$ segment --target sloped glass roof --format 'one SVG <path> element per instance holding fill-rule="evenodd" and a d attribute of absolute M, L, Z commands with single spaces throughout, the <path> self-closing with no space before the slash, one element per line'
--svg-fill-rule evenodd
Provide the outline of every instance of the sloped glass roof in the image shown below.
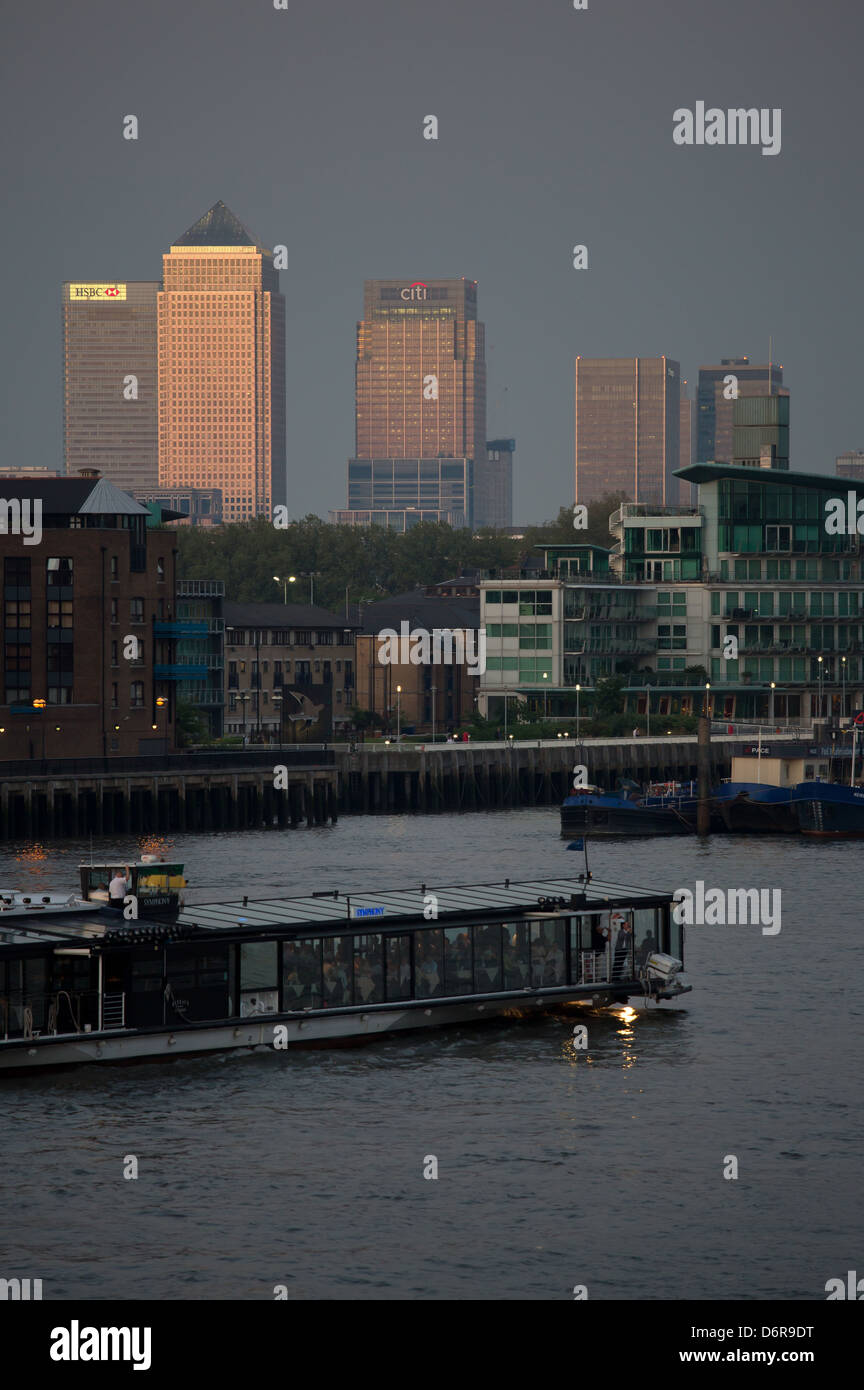
<path fill-rule="evenodd" d="M 198 219 L 191 227 L 171 244 L 178 246 L 254 246 L 259 245 L 232 211 L 220 200 Z"/>

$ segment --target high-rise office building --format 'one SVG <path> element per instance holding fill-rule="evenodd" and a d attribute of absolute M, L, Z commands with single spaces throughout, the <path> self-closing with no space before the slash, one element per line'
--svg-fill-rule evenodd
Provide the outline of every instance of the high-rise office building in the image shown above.
<path fill-rule="evenodd" d="M 687 380 L 681 379 L 681 394 L 679 412 L 679 467 L 689 466 L 693 461 L 693 438 L 694 402 L 689 394 Z M 679 503 L 687 505 L 696 505 L 697 488 L 679 481 Z"/>
<path fill-rule="evenodd" d="M 757 467 L 789 470 L 789 414 L 790 402 L 788 393 L 757 396 L 741 395 L 733 403 L 733 465 Z"/>
<path fill-rule="evenodd" d="M 354 510 L 402 507 L 448 512 L 464 504 L 449 493 L 467 487 L 468 519 L 482 524 L 492 503 L 486 452 L 486 378 L 484 325 L 477 320 L 477 284 L 464 278 L 427 281 L 373 280 L 364 283 L 364 319 L 357 325 L 355 457 L 348 464 L 348 508 Z M 379 480 L 372 464 L 392 463 L 392 468 L 381 468 Z"/>
<path fill-rule="evenodd" d="M 155 485 L 158 476 L 157 313 L 158 282 L 111 282 L 68 282 L 63 285 L 64 420 L 64 457 L 66 474 L 77 474 L 80 469 L 95 469 L 123 490 Z"/>
<path fill-rule="evenodd" d="M 599 358 L 578 357 L 576 361 L 575 384 L 575 500 L 582 505 L 614 492 L 624 493 L 630 500 L 668 505 L 678 500 L 677 479 L 673 476 L 679 460 L 680 370 L 678 362 L 663 356 L 657 357 Z"/>
<path fill-rule="evenodd" d="M 733 402 L 740 396 L 789 395 L 788 390 L 783 387 L 783 366 L 771 363 L 753 365 L 747 356 L 720 360 L 720 365 L 700 366 L 697 396 L 697 419 L 696 462 L 716 462 L 731 463 L 734 456 L 733 433 Z"/>
<path fill-rule="evenodd" d="M 225 204 L 218 202 L 175 242 L 163 259 L 164 288 L 158 297 L 159 432 L 159 485 L 171 488 L 221 488 L 225 523 L 271 515 L 273 506 L 286 503 L 285 454 L 285 311 L 271 252 L 255 241 Z"/>
<path fill-rule="evenodd" d="M 487 493 L 488 501 L 485 520 L 482 524 L 502 529 L 513 527 L 513 478 L 516 442 L 513 438 L 488 440 L 486 444 L 487 474 Z"/>
<path fill-rule="evenodd" d="M 836 458 L 836 472 L 838 476 L 856 479 L 864 479 L 864 451 L 848 451 Z"/>

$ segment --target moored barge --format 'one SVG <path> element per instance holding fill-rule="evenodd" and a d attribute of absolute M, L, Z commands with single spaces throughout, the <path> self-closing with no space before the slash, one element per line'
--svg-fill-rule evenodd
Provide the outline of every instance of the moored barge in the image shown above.
<path fill-rule="evenodd" d="M 150 1060 L 242 1048 L 348 1043 L 399 1032 L 499 1017 L 523 1017 L 581 1002 L 599 1008 L 635 1002 L 672 1003 L 691 988 L 683 982 L 683 927 L 674 921 L 671 894 L 592 880 L 586 873 L 576 878 L 347 894 L 334 890 L 303 897 L 201 904 L 187 907 L 174 921 L 114 924 L 99 912 L 89 924 L 77 918 L 42 926 L 13 922 L 0 936 L 0 1072 L 15 1073 L 88 1062 Z"/>

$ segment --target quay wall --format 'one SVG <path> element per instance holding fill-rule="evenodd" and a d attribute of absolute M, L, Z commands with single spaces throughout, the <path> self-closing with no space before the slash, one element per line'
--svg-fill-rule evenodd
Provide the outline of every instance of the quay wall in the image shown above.
<path fill-rule="evenodd" d="M 52 764 L 0 765 L 0 839 L 48 839 L 78 836 L 186 832 L 226 829 L 293 828 L 336 823 L 339 814 L 476 811 L 559 804 L 570 791 L 574 765 L 585 765 L 589 782 L 611 789 L 620 777 L 639 782 L 696 779 L 697 738 L 684 736 L 673 738 L 418 745 L 365 745 L 294 749 L 258 749 L 241 752 L 111 760 L 66 760 Z M 725 736 L 711 740 L 711 782 L 729 776 L 732 755 L 751 745 L 744 740 Z M 280 785 L 275 786 L 275 768 L 280 767 Z M 762 736 L 766 750 L 772 739 Z"/>

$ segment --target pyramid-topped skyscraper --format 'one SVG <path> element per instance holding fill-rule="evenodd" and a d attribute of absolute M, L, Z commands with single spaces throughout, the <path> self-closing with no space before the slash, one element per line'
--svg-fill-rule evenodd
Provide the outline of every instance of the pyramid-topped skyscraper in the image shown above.
<path fill-rule="evenodd" d="M 235 215 L 221 200 L 204 213 L 163 255 L 163 288 L 158 297 L 159 443 L 159 482 L 162 487 L 221 488 L 223 520 L 231 522 L 272 515 L 273 506 L 285 503 L 285 309 L 271 252 L 256 241 Z"/>

